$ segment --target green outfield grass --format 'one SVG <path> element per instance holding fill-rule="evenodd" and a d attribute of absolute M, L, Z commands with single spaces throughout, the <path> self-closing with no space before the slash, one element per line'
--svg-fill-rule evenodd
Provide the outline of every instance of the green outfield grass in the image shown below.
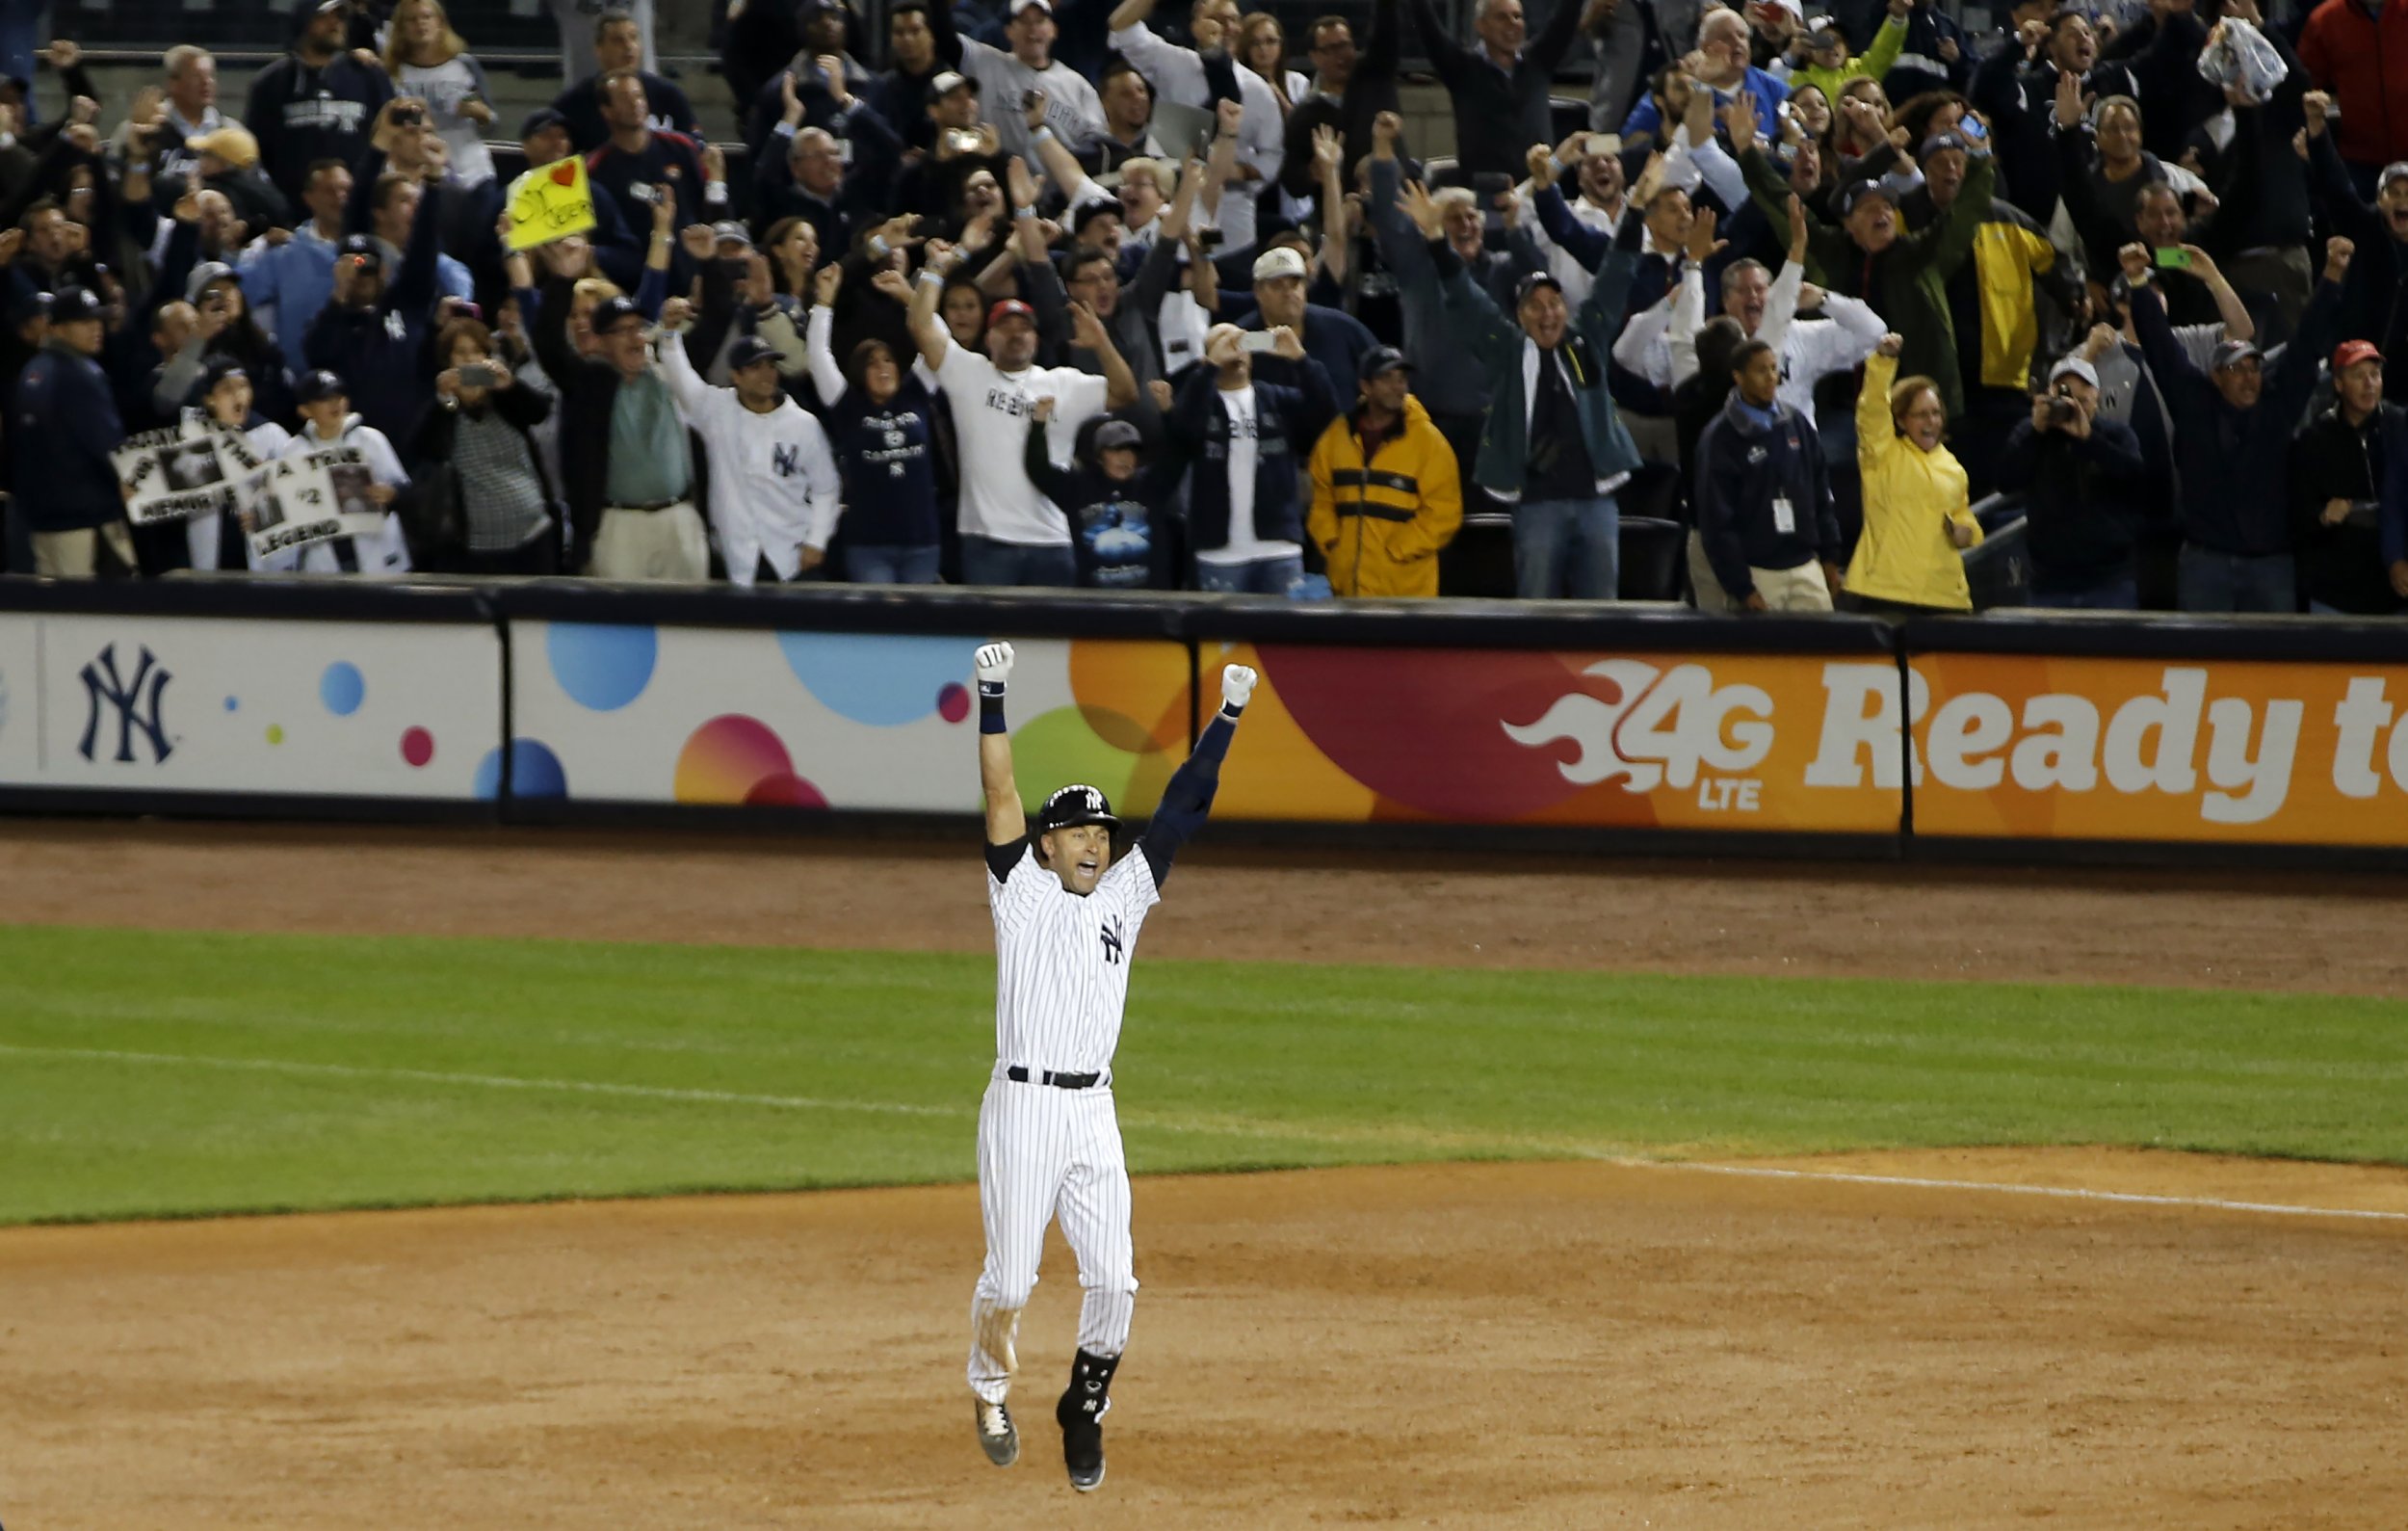
<path fill-rule="evenodd" d="M 975 1112 L 992 1058 L 991 960 L 978 957 L 622 944 L 211 935 L 0 927 L 0 1222 L 970 1179 Z M 2092 1143 L 2408 1163 L 2408 1005 L 2364 999 L 2191 990 L 1149 962 L 1138 963 L 1116 1090 L 1134 1169 L 1150 1173 L 1446 1159 L 1807 1151 L 1901 1146 Z"/>

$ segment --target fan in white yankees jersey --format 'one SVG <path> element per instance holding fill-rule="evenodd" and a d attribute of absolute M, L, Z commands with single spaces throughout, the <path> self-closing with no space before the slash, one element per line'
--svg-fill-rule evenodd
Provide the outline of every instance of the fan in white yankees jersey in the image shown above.
<path fill-rule="evenodd" d="M 1228 666 L 1222 673 L 1223 704 L 1170 781 L 1145 832 L 1122 858 L 1113 858 L 1118 820 L 1099 788 L 1066 785 L 1044 800 L 1033 844 L 1014 776 L 1003 706 L 1013 655 L 1008 644 L 993 644 L 975 655 L 981 712 L 980 767 L 985 805 L 989 895 L 998 942 L 997 1063 L 981 1109 L 978 1147 L 986 1257 L 974 1294 L 969 1375 L 981 1445 L 998 1466 L 1016 1462 L 1020 1442 L 1006 1403 L 1016 1363 L 1016 1325 L 1036 1281 L 1045 1227 L 1057 1215 L 1078 1261 L 1084 1296 L 1070 1386 L 1056 1405 L 1070 1482 L 1083 1492 L 1098 1488 L 1105 1474 L 1100 1424 L 1128 1335 L 1136 1294 L 1128 1174 L 1112 1094 L 1112 1071 L 1139 930 L 1167 879 L 1176 850 L 1204 821 L 1217 786 L 1218 767 L 1257 677 L 1244 666 Z"/>

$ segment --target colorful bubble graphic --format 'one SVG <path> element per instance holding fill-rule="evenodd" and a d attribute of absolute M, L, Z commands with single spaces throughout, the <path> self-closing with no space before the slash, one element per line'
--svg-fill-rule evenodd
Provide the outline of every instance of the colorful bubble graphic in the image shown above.
<path fill-rule="evenodd" d="M 322 701 L 328 711 L 338 716 L 348 717 L 356 712 L 364 700 L 364 678 L 356 666 L 347 661 L 337 661 L 327 666 L 322 675 L 319 689 Z"/>
<path fill-rule="evenodd" d="M 564 770 L 558 756 L 539 741 L 521 737 L 510 741 L 511 792 L 516 798 L 563 798 L 568 795 Z M 474 773 L 472 791 L 479 799 L 491 800 L 499 796 L 501 786 L 502 755 L 499 749 L 488 751 Z"/>
<path fill-rule="evenodd" d="M 434 741 L 431 732 L 423 726 L 411 726 L 403 732 L 400 742 L 401 753 L 406 764 L 414 768 L 422 768 L 431 762 L 435 752 Z"/>
<path fill-rule="evenodd" d="M 681 750 L 674 769 L 673 795 L 676 802 L 689 804 L 795 806 L 820 808 L 827 806 L 824 797 L 814 785 L 794 773 L 792 757 L 775 732 L 757 719 L 732 714 L 714 718 L 694 730 Z"/>
<path fill-rule="evenodd" d="M 969 672 L 972 642 L 958 638 L 783 632 L 775 635 L 783 656 L 798 680 L 822 705 L 854 723 L 877 727 L 906 725 L 937 712 L 955 722 L 960 719 L 943 711 L 949 691 L 960 692 L 961 717 L 967 717 L 968 698 L 960 678 Z"/>
<path fill-rule="evenodd" d="M 649 683 L 659 656 L 656 630 L 648 625 L 553 622 L 547 626 L 545 644 L 548 664 L 557 682 L 570 698 L 590 710 L 610 712 L 636 700 Z"/>
<path fill-rule="evenodd" d="M 965 720 L 970 712 L 970 697 L 967 688 L 958 682 L 949 683 L 940 690 L 937 699 L 937 712 L 946 722 L 957 724 Z"/>

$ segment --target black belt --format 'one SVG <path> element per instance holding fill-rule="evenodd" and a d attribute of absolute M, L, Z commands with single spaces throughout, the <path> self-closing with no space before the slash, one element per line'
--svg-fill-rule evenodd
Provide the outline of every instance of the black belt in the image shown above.
<path fill-rule="evenodd" d="M 615 504 L 606 505 L 603 509 L 642 514 L 655 513 L 686 502 L 683 498 L 665 500 L 642 504 Z"/>
<path fill-rule="evenodd" d="M 1104 1076 L 1099 1072 L 1075 1073 L 1036 1070 L 1034 1082 L 1063 1089 L 1084 1090 L 1096 1086 Z M 1006 1070 L 1006 1077 L 1011 1081 L 1025 1083 L 1032 1082 L 1032 1070 L 1022 1066 L 1008 1066 Z"/>

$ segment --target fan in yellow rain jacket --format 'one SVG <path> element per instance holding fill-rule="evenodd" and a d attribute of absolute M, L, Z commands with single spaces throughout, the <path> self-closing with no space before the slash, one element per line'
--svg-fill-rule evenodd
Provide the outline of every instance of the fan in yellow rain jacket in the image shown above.
<path fill-rule="evenodd" d="M 1979 543 L 1983 533 L 1970 510 L 1966 471 L 1942 441 L 1947 410 L 1930 380 L 1911 379 L 1894 391 L 1900 337 L 1893 332 L 1867 361 L 1856 413 L 1865 525 L 1845 576 L 1845 588 L 1864 608 L 1897 607 L 1963 612 L 1973 607 L 1960 550 Z"/>
<path fill-rule="evenodd" d="M 1374 347 L 1360 364 L 1361 402 L 1356 409 L 1330 422 L 1308 462 L 1314 492 L 1306 529 L 1324 555 L 1333 594 L 1343 596 L 1435 596 L 1439 590 L 1437 552 L 1453 538 L 1461 521 L 1462 504 L 1457 459 L 1419 400 L 1408 394 L 1411 364 L 1393 347 Z M 1366 462 L 1365 436 L 1373 443 Z"/>

